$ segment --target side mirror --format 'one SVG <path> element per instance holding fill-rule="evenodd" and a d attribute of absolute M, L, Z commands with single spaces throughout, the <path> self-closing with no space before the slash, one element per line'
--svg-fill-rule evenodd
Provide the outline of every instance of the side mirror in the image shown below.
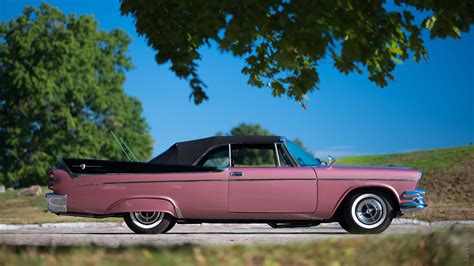
<path fill-rule="evenodd" d="M 329 155 L 328 157 L 328 161 L 327 165 L 330 167 L 336 162 L 336 158 L 333 158 L 333 157 Z"/>

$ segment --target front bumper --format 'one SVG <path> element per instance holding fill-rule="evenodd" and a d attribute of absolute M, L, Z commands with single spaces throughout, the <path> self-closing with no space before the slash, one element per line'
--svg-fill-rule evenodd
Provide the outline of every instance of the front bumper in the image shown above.
<path fill-rule="evenodd" d="M 44 196 L 46 197 L 47 207 L 49 212 L 56 213 L 63 213 L 67 212 L 67 195 L 61 195 L 53 193 L 48 193 Z"/>
<path fill-rule="evenodd" d="M 401 215 L 402 214 L 406 214 L 419 212 L 425 210 L 428 206 L 425 202 L 424 196 L 426 192 L 422 189 L 415 189 L 417 190 L 410 191 L 406 191 L 401 195 L 401 199 L 404 200 L 412 200 L 410 201 L 401 203 L 400 208 Z"/>

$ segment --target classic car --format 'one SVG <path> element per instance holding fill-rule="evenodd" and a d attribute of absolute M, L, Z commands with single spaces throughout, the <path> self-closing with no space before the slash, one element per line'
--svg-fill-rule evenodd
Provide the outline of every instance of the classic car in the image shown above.
<path fill-rule="evenodd" d="M 53 192 L 46 195 L 49 212 L 61 215 L 96 217 L 123 217 L 129 228 L 137 233 L 165 233 L 178 223 L 266 223 L 275 228 L 284 227 L 315 226 L 321 223 L 337 222 L 349 233 L 380 233 L 389 227 L 393 218 L 405 214 L 424 210 L 427 206 L 424 199 L 424 190 L 416 187 L 423 173 L 419 170 L 393 166 L 384 167 L 336 166 L 332 158 L 327 162 L 322 162 L 291 141 L 279 136 L 218 136 L 176 143 L 163 153 L 148 162 L 136 162 L 62 158 L 56 168 L 48 173 L 49 187 Z"/>

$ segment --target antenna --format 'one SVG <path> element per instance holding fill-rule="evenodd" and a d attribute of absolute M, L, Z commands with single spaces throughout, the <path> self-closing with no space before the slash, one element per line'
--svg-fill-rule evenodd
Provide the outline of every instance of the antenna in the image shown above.
<path fill-rule="evenodd" d="M 137 162 L 139 161 L 135 155 L 123 139 L 120 136 L 120 139 L 123 144 L 128 151 L 132 158 Z"/>
<path fill-rule="evenodd" d="M 129 160 L 129 161 L 133 161 L 132 160 L 125 150 L 121 143 L 114 133 L 113 132 L 112 130 L 111 133 L 119 145 L 125 155 Z"/>

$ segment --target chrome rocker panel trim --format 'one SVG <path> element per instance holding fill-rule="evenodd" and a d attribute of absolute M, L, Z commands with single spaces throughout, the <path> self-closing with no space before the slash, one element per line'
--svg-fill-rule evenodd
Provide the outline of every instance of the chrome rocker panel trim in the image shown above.
<path fill-rule="evenodd" d="M 424 198 L 425 192 L 423 189 L 415 189 L 417 190 L 403 192 L 401 199 L 404 200 L 410 199 L 413 201 L 409 202 L 405 202 L 400 205 L 400 211 L 402 214 L 406 214 L 420 212 L 426 209 L 428 206 L 426 203 Z"/>
<path fill-rule="evenodd" d="M 67 212 L 67 195 L 61 195 L 53 193 L 48 193 L 44 196 L 46 197 L 47 207 L 48 211 L 52 213 L 63 213 Z"/>

